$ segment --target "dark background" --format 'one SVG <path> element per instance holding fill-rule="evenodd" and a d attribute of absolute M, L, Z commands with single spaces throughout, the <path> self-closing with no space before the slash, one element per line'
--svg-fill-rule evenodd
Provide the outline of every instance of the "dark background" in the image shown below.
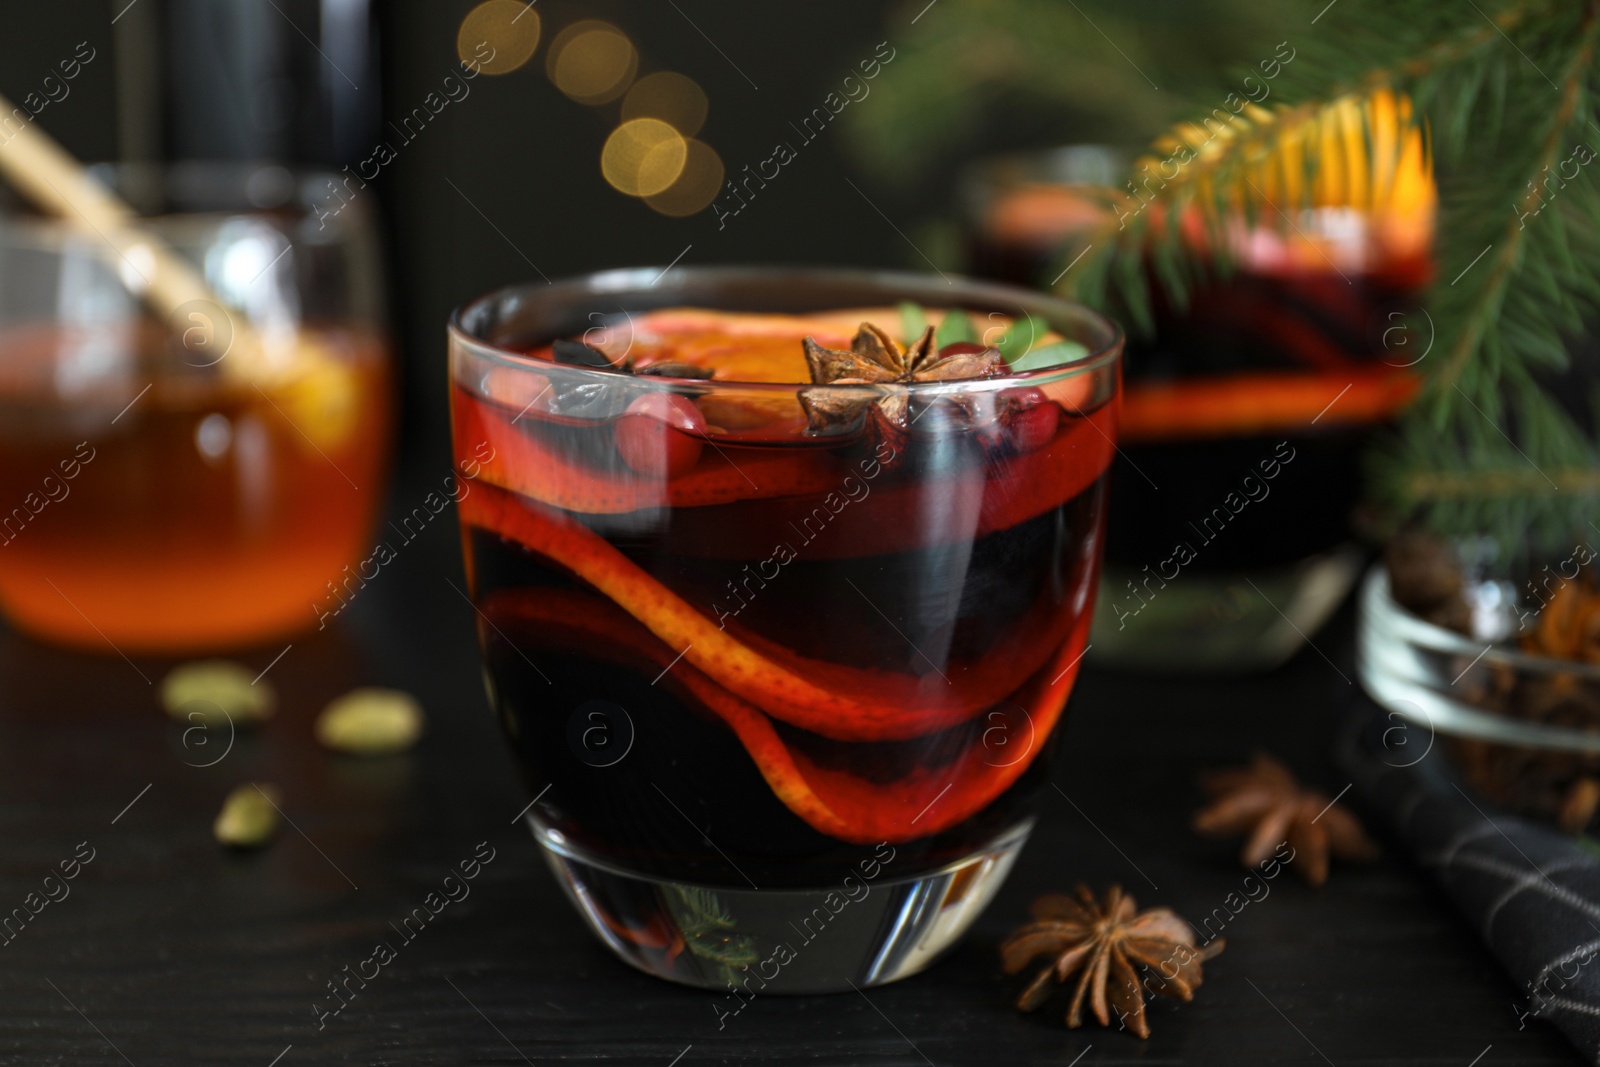
<path fill-rule="evenodd" d="M 789 125 L 806 115 L 882 42 L 903 42 L 924 3 L 842 0 L 758 4 L 731 0 L 537 0 L 543 31 L 533 59 L 512 74 L 476 78 L 466 99 L 447 107 L 371 186 L 386 216 L 394 328 L 406 375 L 403 462 L 445 455 L 444 324 L 451 309 L 468 298 L 512 282 L 639 264 L 758 262 L 843 263 L 928 269 L 923 252 L 951 267 L 949 247 L 924 222 L 952 208 L 961 157 L 1070 142 L 1085 136 L 1143 144 L 1156 130 L 1106 117 L 1087 130 L 1067 116 L 1012 106 L 1003 88 L 983 123 L 963 139 L 960 155 L 927 167 L 907 181 L 886 183 L 854 163 L 838 120 L 813 142 L 801 145 Z M 297 34 L 318 26 L 314 0 L 60 0 L 28 5 L 12 0 L 0 40 L 0 92 L 18 102 L 85 39 L 98 51 L 63 101 L 49 105 L 37 121 L 79 158 L 96 161 L 119 157 L 118 97 L 143 92 L 163 100 L 167 119 L 157 139 L 162 155 L 242 152 L 248 126 L 268 112 L 299 109 L 302 126 L 318 108 L 321 82 L 344 91 Z M 671 69 L 692 77 L 710 97 L 709 119 L 699 135 L 719 152 L 730 177 L 770 156 L 778 140 L 796 141 L 800 156 L 723 229 L 711 209 L 684 219 L 668 218 L 605 185 L 597 164 L 602 143 L 617 120 L 618 103 L 589 108 L 564 97 L 544 75 L 546 48 L 559 29 L 581 18 L 611 20 L 640 50 L 640 73 Z M 376 0 L 379 78 L 353 74 L 358 104 L 385 117 L 405 114 L 457 69 L 456 34 L 469 0 Z M 216 34 L 194 27 L 227 11 L 248 11 L 249 37 L 301 55 L 282 83 L 250 87 L 251 72 Z M 1224 82 L 1228 68 L 1266 48 L 1259 21 L 1214 27 L 1210 42 L 1221 46 L 1189 57 L 1184 79 Z M 160 33 L 175 20 L 183 30 L 166 34 L 165 73 L 118 70 L 118 30 Z M 184 146 L 175 113 L 211 112 L 218 112 L 208 135 Z M 245 95 L 255 114 L 230 116 L 207 99 L 206 85 Z M 303 136 L 285 150 L 329 162 L 338 153 Z M 1168 107 L 1182 106 L 1176 94 L 1147 86 L 1124 68 L 1142 105 L 1148 92 Z M 1153 18 L 1139 32 L 1179 39 L 1190 30 Z M 363 149 L 338 164 L 366 157 L 372 142 L 357 138 Z M 922 17 L 939 18 L 939 5 L 969 0 L 938 0 Z M 1101 20 L 1110 4 L 1085 4 Z M 897 76 L 890 62 L 877 81 Z M 1107 62 L 1123 63 L 1107 44 Z M 850 108 L 873 107 L 871 95 Z"/>
<path fill-rule="evenodd" d="M 865 180 L 843 161 L 839 137 L 823 136 L 804 150 L 763 196 L 721 231 L 711 210 L 685 219 L 671 219 L 608 187 L 598 171 L 599 150 L 616 120 L 618 104 L 590 108 L 564 97 L 544 75 L 545 46 L 561 27 L 580 18 L 603 18 L 623 28 L 640 50 L 640 71 L 674 69 L 696 79 L 711 100 L 708 120 L 700 136 L 718 149 L 730 174 L 769 156 L 776 139 L 795 140 L 786 123 L 807 114 L 854 64 L 892 34 L 884 25 L 891 5 L 870 0 L 810 0 L 803 4 L 751 4 L 723 0 L 576 3 L 542 0 L 534 7 L 542 20 L 540 48 L 526 65 L 509 75 L 478 77 L 465 101 L 451 104 L 372 184 L 386 211 L 394 327 L 407 379 L 403 460 L 409 463 L 428 453 L 444 456 L 444 326 L 450 310 L 468 298 L 509 283 L 635 264 L 697 263 L 778 261 L 902 265 L 917 254 L 844 179 Z M 60 0 L 49 4 L 15 5 L 0 43 L 0 90 L 17 102 L 84 39 L 99 51 L 64 101 L 48 106 L 38 122 L 82 160 L 106 160 L 118 155 L 116 49 L 110 19 L 128 0 Z M 383 115 L 405 114 L 458 68 L 455 33 L 472 3 L 455 0 L 383 1 L 377 13 L 382 82 L 358 85 L 360 94 L 381 94 Z M 288 15 L 313 28 L 316 16 L 282 0 L 260 28 L 295 42 Z M 909 193 L 873 195 L 890 218 L 910 218 Z M 125 20 L 159 7 L 161 0 L 139 0 Z"/>

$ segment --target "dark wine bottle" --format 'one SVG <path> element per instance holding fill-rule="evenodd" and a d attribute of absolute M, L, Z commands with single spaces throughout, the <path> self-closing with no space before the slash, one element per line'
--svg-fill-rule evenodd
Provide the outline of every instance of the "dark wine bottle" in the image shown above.
<path fill-rule="evenodd" d="M 123 9 L 117 20 L 118 100 L 121 153 L 125 161 L 230 160 L 339 167 L 360 158 L 374 141 L 382 112 L 377 30 L 372 0 L 142 0 Z"/>

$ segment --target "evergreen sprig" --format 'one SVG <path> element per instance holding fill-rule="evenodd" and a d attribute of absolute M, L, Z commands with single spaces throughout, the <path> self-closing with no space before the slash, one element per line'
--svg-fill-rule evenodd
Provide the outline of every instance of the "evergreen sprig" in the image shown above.
<path fill-rule="evenodd" d="M 1287 230 L 1310 201 L 1318 178 L 1384 163 L 1383 93 L 1410 100 L 1429 134 L 1440 190 L 1434 279 L 1426 298 L 1433 345 L 1416 367 L 1424 386 L 1394 435 L 1371 456 L 1371 490 L 1391 524 L 1416 519 L 1449 536 L 1489 535 L 1501 544 L 1507 560 L 1559 550 L 1593 534 L 1600 498 L 1599 397 L 1574 397 L 1559 377 L 1569 367 L 1568 342 L 1600 313 L 1600 165 L 1600 131 L 1595 112 L 1600 0 L 1475 0 L 1463 6 L 1424 0 L 1345 0 L 1330 8 L 1317 0 L 1305 8 L 1308 25 L 1291 36 L 1298 57 L 1284 69 L 1269 107 L 1217 108 L 1173 128 L 1131 170 L 1129 187 L 1107 192 L 1111 223 L 1092 238 L 1092 251 L 1061 283 L 1072 294 L 1148 326 L 1153 284 L 1180 306 L 1206 277 L 1229 271 L 1230 226 L 1266 224 Z M 1040 0 L 990 0 L 979 6 L 993 33 L 1033 13 Z M 1173 174 L 1170 160 L 1186 145 L 1194 154 Z M 916 70 L 920 49 L 902 61 Z"/>
<path fill-rule="evenodd" d="M 1403 17 L 1389 11 L 1379 29 L 1396 51 L 1363 81 L 1407 93 L 1430 118 L 1442 194 L 1436 255 L 1439 270 L 1425 302 L 1436 330 L 1432 351 L 1418 366 L 1425 388 L 1396 433 L 1370 460 L 1370 485 L 1391 522 L 1415 518 L 1447 536 L 1491 536 L 1507 563 L 1560 551 L 1590 537 L 1600 495 L 1600 451 L 1574 414 L 1599 410 L 1593 397 L 1562 396 L 1569 344 L 1600 311 L 1600 174 L 1589 169 L 1600 150 L 1600 130 L 1594 123 L 1596 45 L 1600 40 L 1600 3 L 1524 1 L 1483 5 L 1464 19 L 1454 6 L 1440 6 L 1429 25 L 1406 31 Z M 1333 24 L 1329 45 L 1348 44 L 1355 29 Z M 1344 18 L 1358 20 L 1367 12 L 1357 8 Z"/>

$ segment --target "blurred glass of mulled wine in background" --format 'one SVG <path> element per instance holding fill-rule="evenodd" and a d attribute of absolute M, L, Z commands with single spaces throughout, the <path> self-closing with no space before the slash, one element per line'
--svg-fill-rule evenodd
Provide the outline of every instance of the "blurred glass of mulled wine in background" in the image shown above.
<path fill-rule="evenodd" d="M 1092 641 L 1101 661 L 1167 669 L 1228 672 L 1267 669 L 1290 657 L 1336 609 L 1353 585 L 1366 551 L 1359 533 L 1363 454 L 1373 435 L 1411 398 L 1434 330 L 1419 297 L 1431 278 L 1436 193 L 1424 137 L 1405 101 L 1382 95 L 1351 105 L 1349 128 L 1322 134 L 1344 137 L 1309 180 L 1299 159 L 1268 158 L 1249 171 L 1236 215 L 1224 229 L 1233 271 L 1196 286 L 1185 304 L 1167 296 L 1150 261 L 1143 269 L 1152 291 L 1153 333 L 1130 329 L 1122 426 L 1108 518 L 1106 561 Z M 987 160 L 967 173 L 963 189 L 969 272 L 979 276 L 1056 289 L 1096 241 L 1109 241 L 1126 211 L 1162 211 L 1160 178 L 1125 185 L 1130 155 L 1099 146 L 1074 146 L 1038 154 Z M 1205 226 L 1188 216 L 1180 221 L 1185 242 L 1201 261 L 1214 260 Z M 1121 306 L 1104 309 L 1133 326 Z M 1155 160 L 1140 175 L 1161 173 Z"/>

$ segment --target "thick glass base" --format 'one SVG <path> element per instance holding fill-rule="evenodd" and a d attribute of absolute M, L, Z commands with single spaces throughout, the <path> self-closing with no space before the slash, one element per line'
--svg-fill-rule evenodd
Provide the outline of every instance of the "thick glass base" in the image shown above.
<path fill-rule="evenodd" d="M 642 971 L 676 982 L 725 992 L 730 1015 L 755 995 L 827 993 L 883 984 L 919 973 L 957 941 L 993 899 L 1032 830 L 1031 820 L 1011 828 L 987 847 L 941 869 L 912 878 L 892 878 L 893 848 L 885 845 L 854 869 L 841 871 L 838 884 L 808 889 L 706 887 L 629 871 L 581 853 L 557 831 L 539 825 L 530 814 L 527 819 L 555 874 L 590 927 L 620 958 Z"/>

